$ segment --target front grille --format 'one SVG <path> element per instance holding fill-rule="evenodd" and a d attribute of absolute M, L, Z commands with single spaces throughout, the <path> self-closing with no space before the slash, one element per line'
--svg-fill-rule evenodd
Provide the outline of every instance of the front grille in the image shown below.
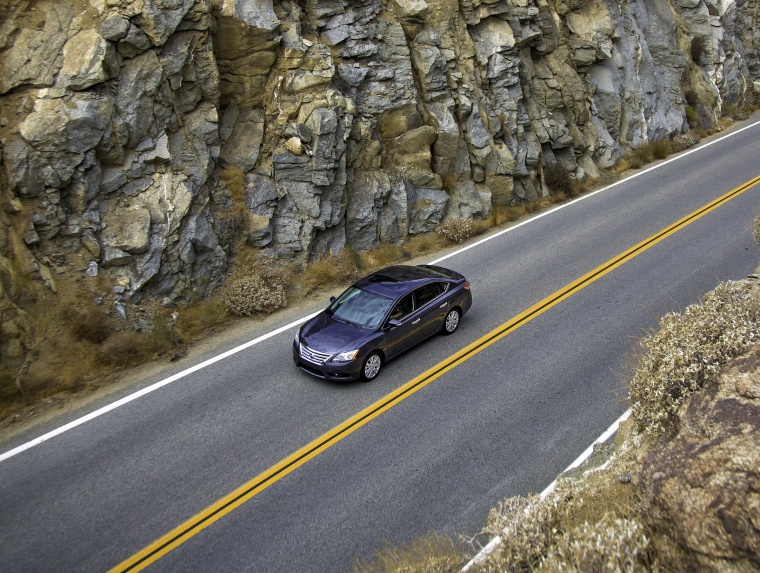
<path fill-rule="evenodd" d="M 309 348 L 304 344 L 300 344 L 300 355 L 303 359 L 316 364 L 320 365 L 324 363 L 331 355 L 328 353 L 321 353 Z"/>

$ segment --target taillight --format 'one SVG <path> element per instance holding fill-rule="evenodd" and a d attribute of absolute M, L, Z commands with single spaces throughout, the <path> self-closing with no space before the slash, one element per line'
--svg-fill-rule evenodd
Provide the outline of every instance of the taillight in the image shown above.
<path fill-rule="evenodd" d="M 466 281 L 463 286 L 464 289 L 469 290 L 470 290 L 470 282 Z"/>

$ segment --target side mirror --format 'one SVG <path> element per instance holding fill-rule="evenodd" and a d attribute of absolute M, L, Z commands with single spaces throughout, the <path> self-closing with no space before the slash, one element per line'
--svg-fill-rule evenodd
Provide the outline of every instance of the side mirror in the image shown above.
<path fill-rule="evenodd" d="M 398 320 L 394 319 L 390 319 L 387 323 L 387 327 L 391 328 L 395 328 L 401 325 L 401 322 Z"/>
<path fill-rule="evenodd" d="M 336 298 L 335 296 L 331 296 L 330 299 L 329 298 L 331 304 L 335 302 Z"/>

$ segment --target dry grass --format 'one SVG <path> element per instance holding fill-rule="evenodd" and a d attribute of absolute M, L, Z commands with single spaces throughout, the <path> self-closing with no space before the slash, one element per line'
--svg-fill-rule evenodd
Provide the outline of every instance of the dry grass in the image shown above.
<path fill-rule="evenodd" d="M 178 309 L 177 329 L 182 338 L 188 340 L 192 340 L 209 331 L 215 329 L 222 327 L 229 322 L 229 316 L 225 305 L 217 296 L 212 298 L 194 303 Z"/>
<path fill-rule="evenodd" d="M 376 552 L 373 560 L 356 562 L 353 569 L 353 573 L 452 573 L 460 571 L 466 561 L 466 557 L 457 548 L 453 541 L 449 538 L 440 534 L 435 533 L 416 539 L 404 546 L 398 547 L 390 547 Z"/>
<path fill-rule="evenodd" d="M 358 253 L 359 262 L 358 268 L 368 270 L 377 269 L 404 261 L 410 258 L 410 254 L 406 249 L 404 245 L 380 245 L 364 253 Z"/>
<path fill-rule="evenodd" d="M 245 199 L 245 173 L 238 167 L 234 166 L 224 169 L 221 173 L 221 178 L 228 187 L 233 207 L 233 214 L 238 215 L 247 214 Z"/>
<path fill-rule="evenodd" d="M 425 234 L 415 235 L 409 238 L 405 244 L 405 249 L 409 252 L 412 257 L 416 257 L 439 250 L 447 245 L 446 239 L 435 233 L 427 233 Z"/>
<path fill-rule="evenodd" d="M 361 260 L 356 253 L 350 249 L 345 249 L 338 254 L 326 256 L 308 265 L 304 272 L 300 275 L 299 283 L 306 293 L 321 288 L 328 288 L 350 282 L 358 278 L 361 265 Z"/>

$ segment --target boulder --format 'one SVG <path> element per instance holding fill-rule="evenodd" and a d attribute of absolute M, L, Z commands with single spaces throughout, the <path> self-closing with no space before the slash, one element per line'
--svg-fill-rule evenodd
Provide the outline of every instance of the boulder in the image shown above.
<path fill-rule="evenodd" d="M 674 571 L 753 571 L 760 560 L 760 451 L 757 445 L 760 440 L 760 346 L 755 346 L 747 355 L 734 361 L 716 377 L 709 380 L 701 391 L 690 396 L 678 413 L 678 434 L 645 458 L 638 481 L 641 492 L 643 516 L 656 535 L 668 543 L 670 551 L 660 551 L 661 567 Z"/>
<path fill-rule="evenodd" d="M 150 210 L 142 206 L 126 206 L 116 205 L 104 215 L 104 228 L 101 234 L 101 242 L 104 250 L 112 249 L 131 254 L 143 253 L 148 250 L 150 243 L 150 237 L 151 215 Z M 114 262 L 114 256 L 110 255 L 108 262 Z M 122 258 L 121 254 L 118 258 Z"/>

